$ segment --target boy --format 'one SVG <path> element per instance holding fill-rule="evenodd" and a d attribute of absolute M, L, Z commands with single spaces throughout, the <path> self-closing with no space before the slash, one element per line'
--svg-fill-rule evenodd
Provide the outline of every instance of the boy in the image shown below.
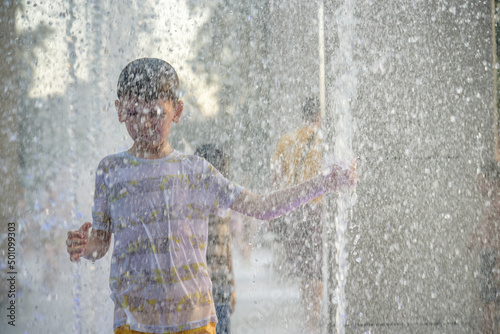
<path fill-rule="evenodd" d="M 128 151 L 105 157 L 100 163 L 96 173 L 96 184 L 92 223 L 85 222 L 78 231 L 68 231 L 67 245 L 71 261 L 79 261 L 81 257 L 94 261 L 104 256 L 110 247 L 111 233 L 115 235 L 110 274 L 111 297 L 115 303 L 114 322 L 115 333 L 215 333 L 216 315 L 212 299 L 211 284 L 206 265 L 207 222 L 209 214 L 215 213 L 223 217 L 229 209 L 262 220 L 268 220 L 282 215 L 322 194 L 352 186 L 356 180 L 355 163 L 349 169 L 335 165 L 326 173 L 293 187 L 262 196 L 253 193 L 227 180 L 204 159 L 182 154 L 171 147 L 168 140 L 171 125 L 180 121 L 183 105 L 178 96 L 179 82 L 176 72 L 169 64 L 159 59 L 143 58 L 129 63 L 120 74 L 117 90 L 118 99 L 115 104 L 120 122 L 124 123 L 134 143 Z"/>

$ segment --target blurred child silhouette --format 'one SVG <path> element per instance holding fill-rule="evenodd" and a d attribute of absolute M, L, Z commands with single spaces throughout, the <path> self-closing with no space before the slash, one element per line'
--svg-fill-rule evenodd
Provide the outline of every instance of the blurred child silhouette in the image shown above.
<path fill-rule="evenodd" d="M 232 253 L 231 246 L 231 236 L 229 224 L 231 217 L 221 218 L 214 214 L 209 215 L 208 228 L 207 264 L 212 282 L 212 291 L 218 322 L 216 328 L 217 334 L 231 334 L 230 317 L 234 311 L 236 303 Z M 194 154 L 203 158 L 215 167 L 226 179 L 229 175 L 229 157 L 225 155 L 223 149 L 217 147 L 213 144 L 206 144 L 197 148 Z"/>
<path fill-rule="evenodd" d="M 278 236 L 281 240 L 285 257 L 285 273 L 300 280 L 300 288 L 303 307 L 309 332 L 319 332 L 318 324 L 321 308 L 323 286 L 322 277 L 322 223 L 323 201 L 320 195 L 300 208 L 280 218 L 276 224 Z M 280 139 L 274 157 L 274 180 L 279 188 L 294 186 L 321 174 L 322 164 L 321 137 L 321 117 L 319 99 L 312 97 L 305 100 L 301 110 L 301 114 L 304 125 L 292 133 L 287 134 Z M 273 222 L 269 223 L 273 230 Z"/>

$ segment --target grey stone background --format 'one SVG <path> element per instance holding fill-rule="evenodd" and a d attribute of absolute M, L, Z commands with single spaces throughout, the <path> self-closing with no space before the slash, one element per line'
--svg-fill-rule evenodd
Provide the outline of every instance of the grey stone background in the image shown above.
<path fill-rule="evenodd" d="M 494 160 L 494 125 L 491 2 L 487 1 L 389 1 L 356 2 L 356 19 L 354 55 L 358 71 L 358 98 L 350 104 L 356 124 L 353 149 L 362 170 L 357 190 L 358 199 L 348 233 L 349 271 L 346 295 L 348 303 L 347 329 L 355 333 L 370 329 L 374 332 L 469 332 L 477 326 L 479 257 L 477 251 L 468 252 L 466 245 L 473 228 L 478 222 L 482 200 L 475 186 L 477 169 L 485 162 Z M 284 116 L 304 94 L 303 87 L 313 87 L 317 77 L 315 22 L 298 22 L 294 20 L 294 11 L 311 11 L 310 18 L 318 8 L 308 4 L 286 6 L 276 4 L 277 9 L 271 11 L 271 17 L 280 24 L 273 30 L 275 62 L 271 62 L 272 72 L 282 82 L 278 89 L 296 99 L 280 100 L 276 108 Z M 342 70 L 334 67 L 338 41 L 335 34 L 327 33 L 336 30 L 336 10 L 341 2 L 325 2 L 327 94 L 327 118 L 335 119 L 335 101 L 328 87 Z M 329 130 L 328 136 L 334 140 L 336 131 Z"/>

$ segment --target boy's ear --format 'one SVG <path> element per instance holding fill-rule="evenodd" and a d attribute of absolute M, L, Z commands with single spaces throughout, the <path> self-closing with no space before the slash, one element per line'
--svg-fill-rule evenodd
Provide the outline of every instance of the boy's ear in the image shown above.
<path fill-rule="evenodd" d="M 182 101 L 178 101 L 174 108 L 174 113 L 173 122 L 175 123 L 179 123 L 183 110 L 183 103 Z"/>
<path fill-rule="evenodd" d="M 120 101 L 116 100 L 115 101 L 115 106 L 118 116 L 120 122 L 124 122 L 125 120 L 125 115 L 121 111 Z"/>

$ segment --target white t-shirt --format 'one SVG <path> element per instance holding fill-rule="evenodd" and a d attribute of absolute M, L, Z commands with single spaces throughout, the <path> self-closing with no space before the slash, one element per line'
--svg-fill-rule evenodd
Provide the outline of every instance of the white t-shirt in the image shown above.
<path fill-rule="evenodd" d="M 217 321 L 212 298 L 212 287 L 206 264 L 206 252 L 209 215 L 215 213 L 222 217 L 226 215 L 230 206 L 242 190 L 240 186 L 227 180 L 211 165 L 201 157 L 184 155 L 176 151 L 164 158 L 152 160 L 136 158 L 125 152 L 106 157 L 101 161 L 97 170 L 93 217 L 93 229 L 114 232 L 114 246 L 110 274 L 111 297 L 115 304 L 114 329 L 129 323 L 132 330 L 154 333 L 174 332 L 201 327 Z"/>

